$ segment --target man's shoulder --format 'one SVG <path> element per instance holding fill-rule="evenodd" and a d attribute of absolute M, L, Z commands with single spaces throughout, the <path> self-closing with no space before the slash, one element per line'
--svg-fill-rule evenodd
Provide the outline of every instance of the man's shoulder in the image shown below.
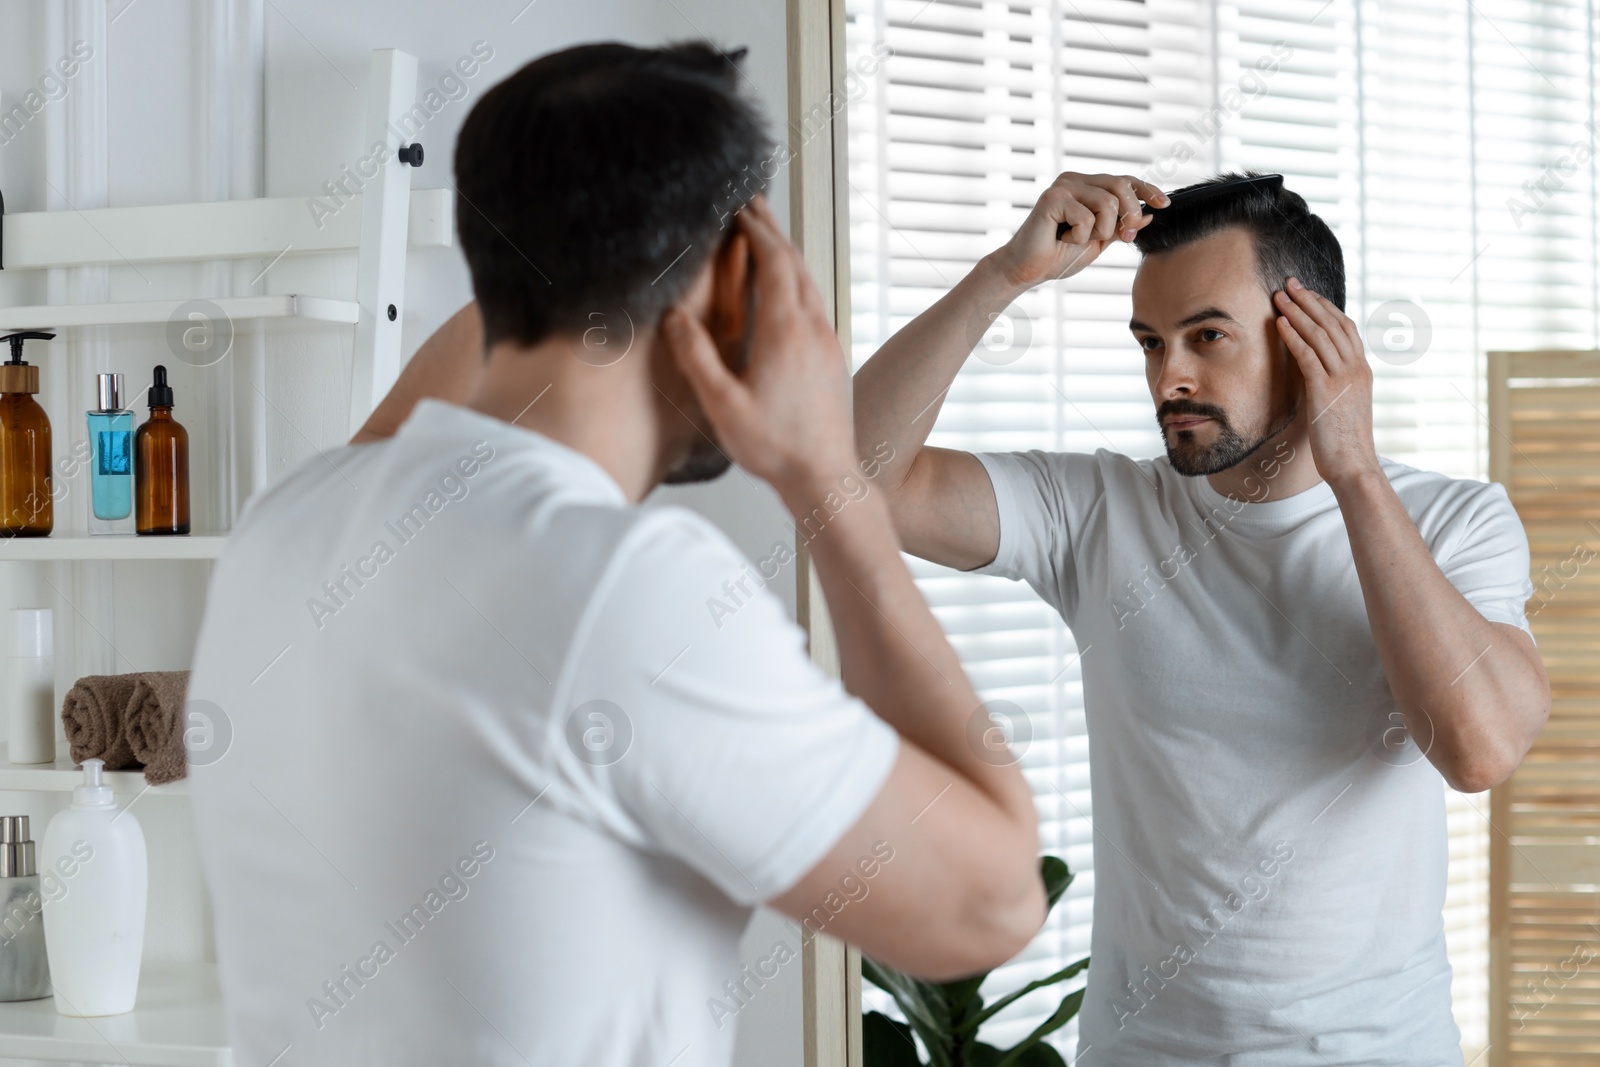
<path fill-rule="evenodd" d="M 745 670 L 755 661 L 771 665 L 776 657 L 805 654 L 792 616 L 774 589 L 795 559 L 793 541 L 783 536 L 754 562 L 708 519 L 683 506 L 634 508 L 599 570 L 576 625 L 577 645 L 588 656 L 615 657 L 617 649 L 627 648 L 631 659 L 652 664 L 652 672 L 693 648 L 682 669 L 708 677 L 718 670 Z"/>
<path fill-rule="evenodd" d="M 1445 508 L 1455 511 L 1465 508 L 1468 513 L 1482 506 L 1493 506 L 1504 500 L 1509 507 L 1509 497 L 1500 483 L 1456 476 L 1413 466 L 1380 455 L 1380 465 L 1391 485 L 1415 517 L 1418 511 Z"/>
<path fill-rule="evenodd" d="M 1127 484 L 1162 489 L 1180 484 L 1166 457 L 1138 458 L 1103 447 L 1092 452 L 1039 450 L 981 453 L 979 458 L 986 463 L 996 462 L 1013 466 L 1036 481 L 1064 483 L 1076 486 L 1089 482 L 1103 488 Z"/>
<path fill-rule="evenodd" d="M 319 450 L 313 455 L 305 458 L 253 492 L 244 502 L 230 530 L 230 542 L 236 542 L 257 526 L 272 525 L 287 512 L 320 508 L 329 488 L 338 485 L 357 486 L 374 462 L 373 446 L 345 444 Z"/>
<path fill-rule="evenodd" d="M 613 546 L 607 571 L 616 572 L 636 588 L 655 590 L 657 595 L 670 598 L 689 589 L 702 595 L 709 592 L 705 583 L 714 578 L 718 583 L 750 567 L 750 563 L 723 531 L 697 512 L 679 505 L 660 505 L 616 510 L 604 518 Z M 563 517 L 568 522 L 584 522 L 587 517 L 575 511 Z"/>
<path fill-rule="evenodd" d="M 1504 486 L 1499 483 L 1455 476 L 1411 466 L 1380 456 L 1384 473 L 1421 534 L 1436 554 L 1447 554 L 1478 538 L 1520 540 L 1526 544 L 1520 520 Z"/>

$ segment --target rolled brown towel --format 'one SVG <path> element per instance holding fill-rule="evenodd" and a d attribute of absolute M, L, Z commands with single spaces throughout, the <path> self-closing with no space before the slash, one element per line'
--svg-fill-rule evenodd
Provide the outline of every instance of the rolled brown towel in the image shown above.
<path fill-rule="evenodd" d="M 63 700 L 62 718 L 72 760 L 78 764 L 89 758 L 102 758 L 106 770 L 124 769 L 138 764 L 128 739 L 125 722 L 137 677 L 131 674 L 80 677 Z"/>
<path fill-rule="evenodd" d="M 186 777 L 186 750 L 184 742 L 184 707 L 189 671 L 164 672 L 143 672 L 133 676 L 134 684 L 125 715 L 125 732 L 134 757 L 143 764 L 146 781 L 154 786 Z"/>

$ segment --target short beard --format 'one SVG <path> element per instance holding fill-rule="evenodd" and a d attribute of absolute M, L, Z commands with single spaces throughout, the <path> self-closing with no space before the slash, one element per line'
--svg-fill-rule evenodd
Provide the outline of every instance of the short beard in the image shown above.
<path fill-rule="evenodd" d="M 1211 475 L 1230 469 L 1245 460 L 1294 421 L 1299 411 L 1298 397 L 1287 414 L 1278 424 L 1249 443 L 1232 427 L 1222 409 L 1213 405 L 1187 400 L 1170 400 L 1158 406 L 1157 417 L 1168 459 L 1175 471 L 1181 475 L 1191 477 Z M 1193 415 L 1212 419 L 1218 425 L 1218 438 L 1213 444 L 1203 449 L 1186 452 L 1178 450 L 1168 439 L 1164 419 L 1177 415 Z M 1176 435 L 1180 443 L 1193 439 L 1194 430 L 1179 430 Z"/>
<path fill-rule="evenodd" d="M 670 485 L 695 484 L 715 480 L 729 469 L 731 462 L 725 453 L 709 438 L 702 437 L 693 444 L 682 460 L 664 474 L 663 483 Z"/>

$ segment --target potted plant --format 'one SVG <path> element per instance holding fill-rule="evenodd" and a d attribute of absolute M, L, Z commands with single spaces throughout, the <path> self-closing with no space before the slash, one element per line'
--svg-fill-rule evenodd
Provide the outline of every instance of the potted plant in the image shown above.
<path fill-rule="evenodd" d="M 1022 1040 L 1008 1049 L 1000 1049 L 979 1040 L 978 1029 L 997 1013 L 1030 992 L 1071 978 L 1088 968 L 1087 957 L 985 1006 L 978 991 L 988 972 L 950 982 L 936 983 L 915 979 L 863 955 L 862 975 L 893 998 L 908 1022 L 895 1021 L 879 1011 L 868 1012 L 863 1019 L 864 1067 L 1067 1067 L 1061 1055 L 1042 1039 L 1067 1023 L 1079 1011 L 1084 991 L 1080 989 L 1065 996 L 1056 1011 Z M 1052 855 L 1040 859 L 1040 873 L 1046 888 L 1049 908 L 1053 908 L 1074 878 L 1065 862 Z M 920 1038 L 929 1058 L 926 1064 L 919 1056 L 912 1034 Z"/>

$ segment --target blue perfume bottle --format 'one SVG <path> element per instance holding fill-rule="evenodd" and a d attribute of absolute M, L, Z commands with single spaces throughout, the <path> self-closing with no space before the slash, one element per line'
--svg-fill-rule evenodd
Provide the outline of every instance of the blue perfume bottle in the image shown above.
<path fill-rule="evenodd" d="M 97 408 L 86 413 L 91 450 L 90 467 L 93 515 L 98 519 L 113 520 L 127 518 L 132 511 L 133 473 L 133 412 L 122 409 L 123 376 L 120 372 L 97 374 Z"/>

